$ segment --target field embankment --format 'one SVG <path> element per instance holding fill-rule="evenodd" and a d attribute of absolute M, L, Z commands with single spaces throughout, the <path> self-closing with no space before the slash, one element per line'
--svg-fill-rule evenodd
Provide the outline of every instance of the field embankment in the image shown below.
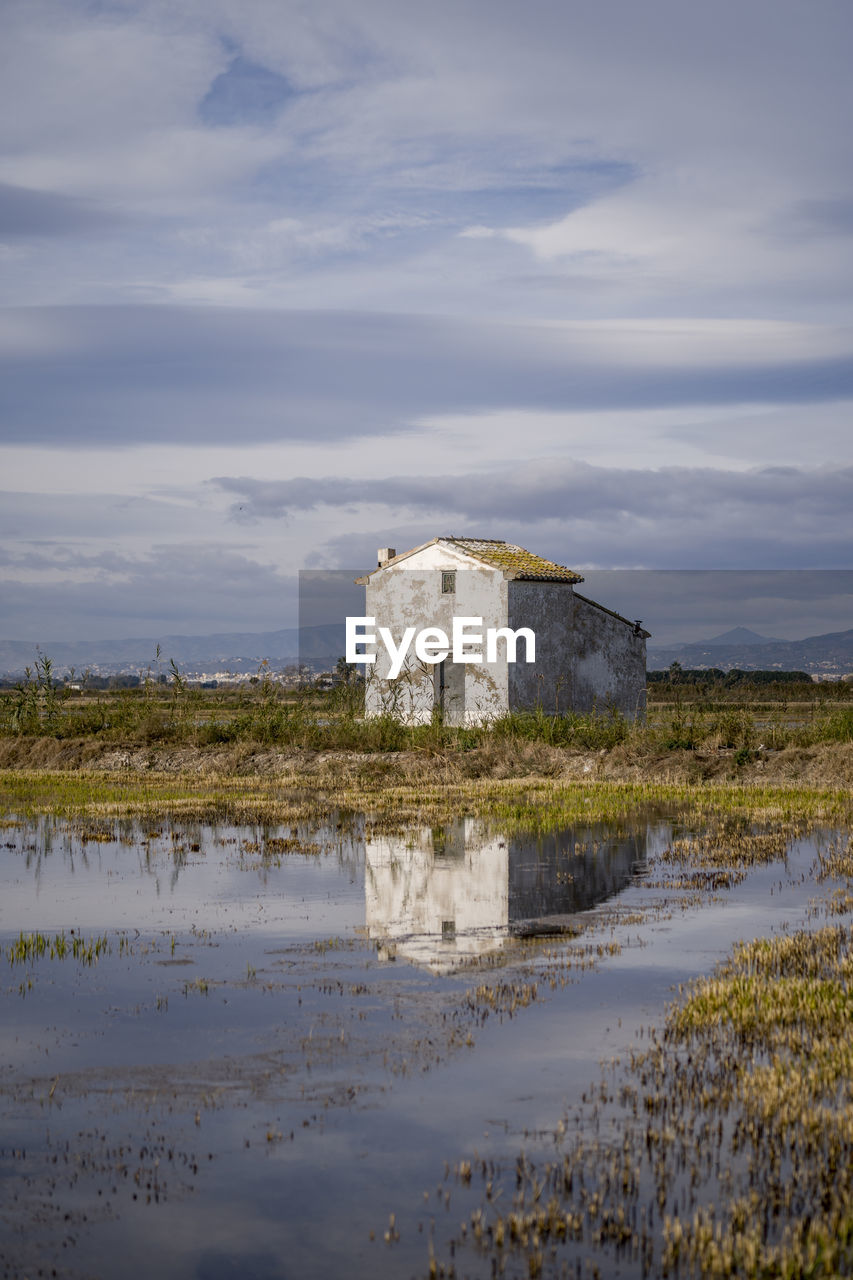
<path fill-rule="evenodd" d="M 244 777 L 278 778 L 320 787 L 343 780 L 366 781 L 382 778 L 400 785 L 446 780 L 511 779 L 534 777 L 582 781 L 604 780 L 787 784 L 796 783 L 820 787 L 853 787 L 853 743 L 831 742 L 756 749 L 746 757 L 735 748 L 722 747 L 699 749 L 653 746 L 641 751 L 628 742 L 593 750 L 556 746 L 544 742 L 501 740 L 462 750 L 446 747 L 364 751 L 342 748 L 274 747 L 250 742 L 204 746 L 182 743 L 120 743 L 88 737 L 60 739 L 44 735 L 0 738 L 0 769 L 87 771 L 144 775 L 186 775 L 198 778 Z"/>
<path fill-rule="evenodd" d="M 785 685 L 764 684 L 750 691 L 741 681 L 738 705 L 715 699 L 699 686 L 649 687 L 653 701 L 644 720 L 631 723 L 610 709 L 589 715 L 516 712 L 486 725 L 456 728 L 439 721 L 411 727 L 390 716 L 362 719 L 360 687 L 344 686 L 332 691 L 285 691 L 266 678 L 245 689 L 199 690 L 177 676 L 168 687 L 149 683 L 133 690 L 75 692 L 54 682 L 49 670 L 40 670 L 34 679 L 0 696 L 0 769 L 192 779 L 197 785 L 231 778 L 264 780 L 332 798 L 379 788 L 463 787 L 474 798 L 490 783 L 534 781 L 798 786 L 853 789 L 853 687 L 817 685 L 810 701 L 797 686 L 794 701 Z"/>

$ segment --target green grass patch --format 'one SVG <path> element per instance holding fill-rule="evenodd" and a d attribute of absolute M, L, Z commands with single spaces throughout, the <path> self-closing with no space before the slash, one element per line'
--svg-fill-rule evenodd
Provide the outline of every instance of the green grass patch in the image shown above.
<path fill-rule="evenodd" d="M 372 763 L 331 762 L 308 782 L 297 768 L 281 777 L 226 776 L 209 778 L 192 775 L 6 770 L 0 771 L 0 813 L 15 819 L 45 814 L 95 821 L 123 816 L 247 822 L 321 821 L 333 812 L 362 812 L 374 826 L 397 830 L 419 823 L 440 824 L 466 815 L 491 820 L 507 831 L 537 831 L 591 822 L 614 821 L 642 814 L 678 817 L 692 821 L 734 819 L 744 822 L 845 822 L 853 818 L 853 798 L 849 791 L 795 787 L 599 781 L 569 782 L 542 777 L 446 779 L 438 768 L 431 777 L 420 772 L 410 780 L 374 770 Z"/>
<path fill-rule="evenodd" d="M 465 752 L 472 749 L 533 742 L 577 751 L 608 750 L 621 745 L 634 752 L 721 749 L 740 751 L 742 764 L 757 747 L 809 746 L 822 742 L 853 742 L 853 685 L 788 685 L 791 697 L 767 699 L 771 685 L 738 684 L 737 701 L 720 701 L 721 687 L 653 681 L 648 688 L 654 701 L 645 721 L 630 722 L 606 704 L 587 714 L 549 714 L 545 708 L 513 712 L 480 726 L 457 728 L 443 724 L 438 715 L 427 725 L 407 725 L 393 715 L 363 719 L 363 685 L 354 682 L 329 691 L 285 689 L 267 673 L 240 688 L 206 689 L 190 684 L 172 663 L 167 684 L 148 676 L 135 688 L 100 690 L 73 689 L 55 678 L 49 657 L 42 657 L 15 688 L 0 691 L 0 737 L 28 738 L 49 736 L 58 741 L 86 738 L 105 743 L 210 746 L 241 744 L 310 750 Z"/>
<path fill-rule="evenodd" d="M 70 935 L 60 932 L 51 937 L 40 932 L 22 933 L 5 951 L 10 965 L 27 964 L 44 957 L 53 960 L 75 959 L 86 965 L 92 965 L 105 953 L 109 951 L 109 943 L 106 935 L 87 938 L 72 931 Z"/>

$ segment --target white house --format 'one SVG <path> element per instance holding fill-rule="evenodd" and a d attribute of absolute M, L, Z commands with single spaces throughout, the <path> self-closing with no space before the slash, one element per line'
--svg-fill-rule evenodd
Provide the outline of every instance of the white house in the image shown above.
<path fill-rule="evenodd" d="M 365 620 L 360 624 L 360 653 L 374 658 L 366 663 L 366 714 L 373 717 L 390 711 L 411 723 L 427 723 L 438 709 L 447 724 L 478 724 L 515 710 L 542 708 L 548 714 L 615 710 L 632 719 L 645 713 L 645 643 L 648 633 L 639 625 L 580 595 L 574 587 L 584 580 L 579 573 L 509 543 L 494 539 L 440 537 L 399 555 L 390 547 L 379 551 L 377 569 L 358 581 L 366 586 Z"/>

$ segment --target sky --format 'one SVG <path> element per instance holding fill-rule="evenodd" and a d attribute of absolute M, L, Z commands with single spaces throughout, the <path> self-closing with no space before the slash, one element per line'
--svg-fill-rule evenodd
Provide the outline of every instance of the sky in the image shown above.
<path fill-rule="evenodd" d="M 853 492 L 853 78 L 848 74 L 853 18 L 849 0 L 645 0 L 432 0 L 311 0 L 4 0 L 0 69 L 0 638 L 40 641 L 271 630 L 295 625 L 299 569 L 365 568 L 379 546 L 412 547 L 440 534 L 505 538 L 578 569 L 795 570 L 773 616 L 748 588 L 702 621 L 702 634 L 742 624 L 785 639 L 853 625 L 836 593 L 823 610 L 806 570 L 850 569 Z"/>

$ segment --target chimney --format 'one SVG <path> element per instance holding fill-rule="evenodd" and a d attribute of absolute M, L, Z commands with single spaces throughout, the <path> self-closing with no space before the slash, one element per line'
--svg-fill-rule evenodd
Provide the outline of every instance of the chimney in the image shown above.
<path fill-rule="evenodd" d="M 378 549 L 377 554 L 378 567 L 380 568 L 396 556 L 396 549 L 388 547 Z"/>

